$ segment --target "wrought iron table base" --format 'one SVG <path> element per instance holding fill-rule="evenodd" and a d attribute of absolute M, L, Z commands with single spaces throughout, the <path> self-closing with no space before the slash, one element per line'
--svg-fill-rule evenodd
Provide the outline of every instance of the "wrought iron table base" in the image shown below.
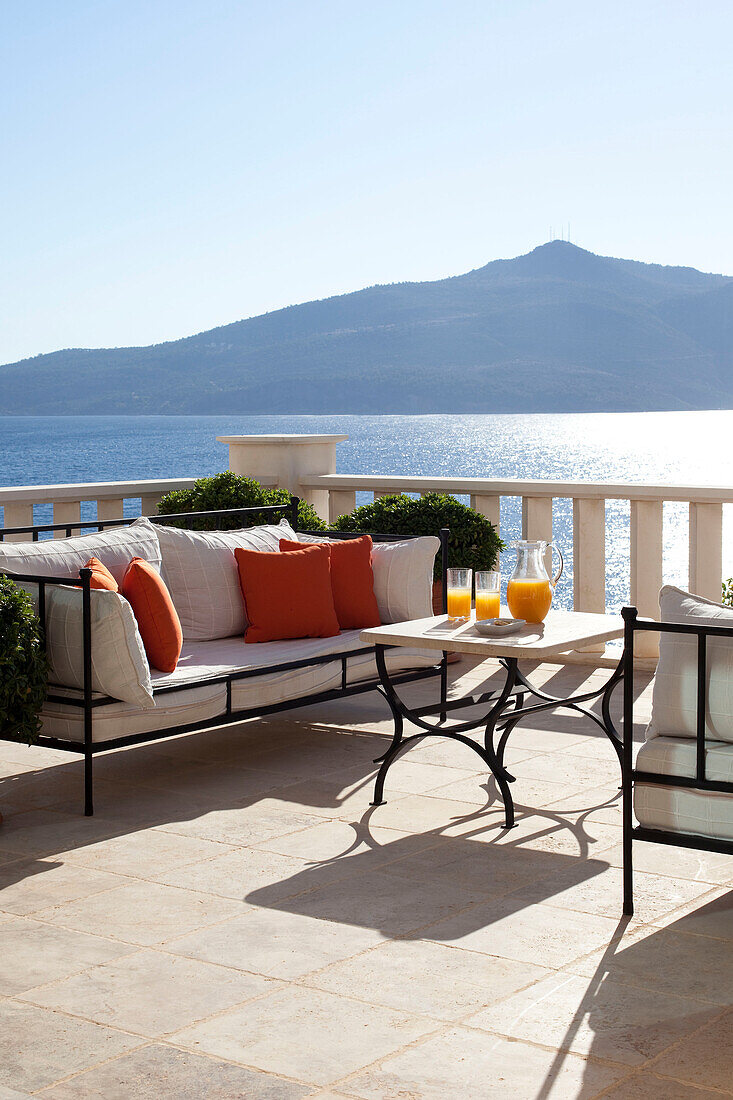
<path fill-rule="evenodd" d="M 499 658 L 506 673 L 504 685 L 498 690 L 446 702 L 444 698 L 438 705 L 413 709 L 408 707 L 395 691 L 385 661 L 385 646 L 376 644 L 376 659 L 381 685 L 380 690 L 389 705 L 394 721 L 394 731 L 391 744 L 384 754 L 375 760 L 380 766 L 375 783 L 373 805 L 383 805 L 384 784 L 390 766 L 407 748 L 429 736 L 440 736 L 460 742 L 473 750 L 484 762 L 495 779 L 505 808 L 505 828 L 512 828 L 515 823 L 514 805 L 510 785 L 515 779 L 504 766 L 504 755 L 509 738 L 516 725 L 528 716 L 552 709 L 565 708 L 579 712 L 599 726 L 612 744 L 621 766 L 622 760 L 622 740 L 612 721 L 610 707 L 612 693 L 623 677 L 623 657 L 611 676 L 600 689 L 585 692 L 565 698 L 553 696 L 532 685 L 519 669 L 517 657 Z M 488 709 L 481 716 L 444 727 L 448 712 L 489 703 Z M 598 698 L 602 701 L 600 717 L 584 705 Z M 404 720 L 417 726 L 421 732 L 404 737 Z M 465 734 L 484 727 L 483 745 Z M 541 701 L 524 706 L 525 695 L 529 695 Z M 438 722 L 426 721 L 431 714 L 438 715 Z"/>

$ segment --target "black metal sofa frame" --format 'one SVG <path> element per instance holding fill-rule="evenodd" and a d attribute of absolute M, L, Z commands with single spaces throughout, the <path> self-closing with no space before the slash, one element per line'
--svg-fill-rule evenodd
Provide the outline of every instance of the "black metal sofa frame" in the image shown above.
<path fill-rule="evenodd" d="M 733 641 L 733 629 L 688 623 L 682 624 L 640 619 L 636 607 L 627 607 L 621 610 L 625 625 L 624 644 L 623 755 L 623 913 L 633 916 L 633 840 L 639 840 L 699 850 L 733 855 L 733 841 L 641 826 L 633 824 L 633 789 L 635 782 L 696 790 L 702 792 L 719 792 L 733 796 L 733 782 L 708 780 L 706 773 L 707 637 L 725 637 Z M 634 766 L 633 744 L 634 668 L 634 637 L 636 632 L 651 632 L 695 635 L 697 639 L 696 752 L 695 776 L 677 776 L 639 770 Z"/>
<path fill-rule="evenodd" d="M 95 709 L 116 702 L 108 697 L 93 698 L 92 686 L 91 570 L 82 568 L 78 578 L 59 578 L 46 576 L 6 573 L 12 580 L 38 584 L 38 613 L 45 630 L 46 588 L 51 585 L 81 587 L 83 624 L 83 682 L 79 699 L 53 693 L 53 684 L 46 700 L 83 709 L 83 742 L 42 735 L 36 741 L 41 746 L 82 754 L 84 758 L 84 812 L 87 817 L 93 815 L 93 759 L 95 754 L 141 743 L 221 726 L 232 722 L 269 715 L 293 709 L 382 689 L 377 678 L 347 684 L 349 659 L 376 651 L 374 646 L 283 663 L 263 669 L 249 670 L 202 678 L 185 686 L 195 687 L 201 684 L 226 684 L 226 712 L 214 718 L 164 729 L 120 737 L 97 743 L 92 739 Z M 338 661 L 342 664 L 341 687 L 263 707 L 238 710 L 232 709 L 231 690 L 233 681 Z M 225 517 L 241 519 L 245 525 L 247 516 L 267 517 L 271 521 L 288 518 L 294 531 L 298 530 L 298 498 L 292 496 L 288 504 L 147 517 L 155 524 L 182 523 L 191 530 L 197 520 L 208 519 L 219 522 Z M 70 538 L 73 532 L 101 531 L 106 528 L 129 525 L 132 521 L 126 518 L 106 521 L 85 520 L 71 524 L 47 524 L 16 528 L 0 528 L 0 542 L 9 534 L 31 535 L 31 541 L 38 541 L 41 533 L 62 531 Z M 392 683 L 408 683 L 440 675 L 440 704 L 436 708 L 444 718 L 447 695 L 447 654 L 443 653 L 440 662 L 435 665 L 398 674 L 392 677 Z M 446 609 L 447 552 L 449 532 L 447 528 L 440 532 L 443 613 Z M 317 532 L 304 532 L 323 538 L 346 539 L 360 537 L 364 532 Z M 406 536 L 371 533 L 375 542 L 405 541 Z M 153 687 L 154 698 L 181 690 L 181 685 Z"/>

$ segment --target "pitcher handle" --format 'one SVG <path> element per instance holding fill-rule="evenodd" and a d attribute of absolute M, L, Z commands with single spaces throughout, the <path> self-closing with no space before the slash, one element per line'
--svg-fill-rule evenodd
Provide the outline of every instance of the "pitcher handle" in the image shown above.
<path fill-rule="evenodd" d="M 548 548 L 552 551 L 556 551 L 560 559 L 560 565 L 559 570 L 553 578 L 551 582 L 552 588 L 554 590 L 564 571 L 564 560 L 562 552 L 557 544 L 554 541 L 549 544 Z"/>

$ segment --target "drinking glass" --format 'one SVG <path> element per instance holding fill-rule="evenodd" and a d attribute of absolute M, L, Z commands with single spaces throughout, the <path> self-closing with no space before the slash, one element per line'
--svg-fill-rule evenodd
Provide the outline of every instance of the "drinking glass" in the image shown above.
<path fill-rule="evenodd" d="M 476 620 L 500 618 L 500 595 L 501 575 L 499 571 L 477 571 L 475 575 L 475 602 Z"/>
<path fill-rule="evenodd" d="M 472 570 L 468 568 L 448 568 L 447 573 L 447 610 L 449 622 L 453 623 L 464 622 L 470 619 L 471 609 Z"/>

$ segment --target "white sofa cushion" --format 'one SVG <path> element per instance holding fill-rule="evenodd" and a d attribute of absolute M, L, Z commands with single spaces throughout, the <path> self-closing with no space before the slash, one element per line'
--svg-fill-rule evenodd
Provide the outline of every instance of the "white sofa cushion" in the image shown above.
<path fill-rule="evenodd" d="M 159 697 L 154 708 L 144 708 L 125 702 L 117 702 L 95 708 L 93 714 L 93 743 L 102 743 L 118 738 L 161 731 L 181 725 L 205 722 L 225 713 L 226 705 L 226 688 L 224 684 L 205 684 L 198 687 L 190 687 Z M 78 742 L 84 741 L 83 714 L 79 707 L 46 701 L 41 714 L 43 735 Z M 63 688 L 53 693 L 57 695 L 79 695 Z"/>
<path fill-rule="evenodd" d="M 733 840 L 733 795 L 636 782 L 634 790 L 634 810 L 639 823 L 648 828 Z M 681 776 L 696 776 L 696 743 L 688 738 L 673 738 L 658 736 L 642 745 L 637 756 L 636 768 L 644 771 Z M 714 781 L 733 782 L 733 744 L 709 741 L 706 745 L 706 777 Z"/>
<path fill-rule="evenodd" d="M 134 523 L 127 527 L 111 528 L 102 532 L 63 539 L 41 541 L 34 543 L 0 543 L 0 572 L 70 578 L 78 576 L 79 571 L 92 556 L 97 557 L 120 583 L 132 558 L 136 556 L 144 559 L 160 571 L 161 565 L 161 551 L 156 527 L 149 523 L 142 525 Z"/>
<path fill-rule="evenodd" d="M 157 697 L 154 711 L 118 704 L 97 708 L 94 714 L 94 740 L 99 741 L 201 721 L 224 714 L 226 702 L 226 685 L 206 682 L 229 673 L 252 670 L 262 674 L 232 682 L 232 710 L 258 709 L 340 687 L 342 679 L 342 665 L 338 655 L 354 650 L 365 650 L 357 657 L 348 659 L 348 683 L 358 682 L 376 675 L 373 654 L 359 640 L 360 631 L 355 629 L 331 638 L 290 640 L 247 645 L 241 637 L 237 637 L 185 644 L 176 670 L 169 674 L 152 671 L 152 684 L 180 689 Z M 46 703 L 43 710 L 44 732 L 73 740 L 83 738 L 81 710 L 62 704 Z M 393 672 L 435 664 L 436 653 L 410 650 L 401 647 L 386 652 L 387 665 Z M 298 669 L 278 669 L 277 665 L 332 654 L 334 660 Z"/>
<path fill-rule="evenodd" d="M 143 645 L 130 604 L 118 594 L 107 590 L 91 590 L 91 616 L 92 686 L 94 692 L 135 705 L 143 709 L 154 707 L 150 670 Z M 83 636 L 82 589 L 74 587 L 48 585 L 46 589 L 46 640 L 50 669 L 50 683 L 83 689 Z M 37 604 L 37 585 L 22 584 L 28 590 Z"/>
<path fill-rule="evenodd" d="M 204 641 L 243 635 L 246 625 L 245 613 L 234 549 L 238 547 L 255 550 L 278 551 L 280 538 L 295 540 L 297 537 L 288 522 L 223 532 L 199 532 L 153 524 L 142 518 L 134 526 L 155 527 L 161 547 L 163 575 L 180 619 L 185 642 Z"/>
<path fill-rule="evenodd" d="M 707 674 L 708 678 L 706 736 L 714 741 L 733 742 L 733 609 L 721 605 L 671 586 L 664 586 L 660 593 L 661 621 L 732 627 L 732 638 L 707 638 Z M 653 687 L 651 720 L 646 732 L 647 739 L 662 737 L 694 738 L 696 734 L 697 692 L 697 637 L 693 635 L 661 633 L 660 638 L 660 656 Z"/>
<path fill-rule="evenodd" d="M 434 536 L 422 536 L 417 538 L 396 542 L 373 542 L 371 559 L 374 579 L 374 589 L 382 624 L 388 624 L 432 616 L 432 592 L 434 559 L 440 547 L 440 540 Z M 321 536 L 300 534 L 296 535 L 299 541 L 308 543 L 324 541 Z"/>

